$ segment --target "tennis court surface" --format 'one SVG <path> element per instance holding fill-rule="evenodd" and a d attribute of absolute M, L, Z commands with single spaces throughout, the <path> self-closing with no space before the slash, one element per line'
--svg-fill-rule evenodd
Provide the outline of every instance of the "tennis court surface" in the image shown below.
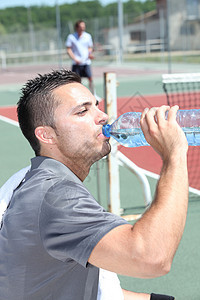
<path fill-rule="evenodd" d="M 187 222 L 182 241 L 175 257 L 171 272 L 167 275 L 160 278 L 148 280 L 144 280 L 119 276 L 123 287 L 134 291 L 143 292 L 151 292 L 175 295 L 177 300 L 184 300 L 188 299 L 195 300 L 200 299 L 200 288 L 199 284 L 200 276 L 200 217 L 200 197 L 191 195 L 189 205 Z M 16 112 L 16 106 L 22 85 L 29 79 L 33 77 L 38 73 L 43 73 L 58 68 L 55 66 L 41 66 L 12 67 L 4 71 L 0 70 L 0 128 L 1 144 L 0 153 L 1 157 L 0 164 L 0 186 L 4 183 L 8 177 L 21 168 L 28 165 L 33 154 L 33 152 L 22 135 L 17 125 Z M 95 81 L 95 85 L 97 94 L 103 97 L 103 72 L 116 72 L 119 84 L 117 89 L 118 101 L 118 115 L 128 111 L 141 111 L 144 107 L 157 106 L 168 103 L 162 87 L 162 74 L 167 72 L 166 66 L 136 64 L 132 65 L 123 65 L 94 66 L 93 70 Z M 137 178 L 129 171 L 120 166 L 120 184 L 121 206 L 126 214 L 135 214 L 143 212 L 144 208 L 144 204 L 143 195 Z M 85 182 L 89 189 L 99 202 L 105 207 L 107 207 L 107 179 L 106 160 L 103 160 L 93 166 L 89 175 Z M 119 146 L 119 150 L 135 163 L 139 166 L 154 174 L 158 174 L 161 167 L 161 161 L 157 154 L 149 147 L 144 147 L 132 149 Z M 148 176 L 151 189 L 153 195 L 156 183 L 154 176 Z M 197 175 L 195 181 L 193 188 L 200 189 L 200 181 Z M 185 66 L 177 65 L 174 72 L 184 72 Z M 196 174 L 199 174 L 200 165 L 197 159 L 195 168 Z M 196 72 L 196 66 L 191 66 L 191 68 L 186 67 L 188 72 Z M 197 149 L 197 158 L 199 157 L 199 149 Z M 97 168 L 100 177 L 101 178 L 97 178 Z M 160 247 L 158 243 L 155 247 Z M 176 209 L 176 203 L 173 208 Z M 189 164 L 189 169 L 192 168 Z M 103 108 L 103 101 L 101 105 Z"/>

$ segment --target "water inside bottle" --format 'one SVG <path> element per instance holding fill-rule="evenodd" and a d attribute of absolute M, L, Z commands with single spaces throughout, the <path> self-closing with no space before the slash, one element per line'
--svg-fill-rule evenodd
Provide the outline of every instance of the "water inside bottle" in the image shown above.
<path fill-rule="evenodd" d="M 110 134 L 122 145 L 126 147 L 132 147 L 147 146 L 149 145 L 146 141 L 142 131 L 140 128 L 133 128 L 129 129 L 119 129 L 111 131 Z M 192 127 L 194 128 L 186 127 L 181 128 L 184 132 L 186 136 L 188 143 L 189 146 L 200 146 L 200 127 Z"/>
<path fill-rule="evenodd" d="M 142 131 L 140 128 L 133 128 L 129 129 L 117 129 L 115 132 L 114 130 L 109 133 L 121 144 L 126 147 L 137 147 L 142 146 L 149 145 L 146 141 Z"/>
<path fill-rule="evenodd" d="M 186 136 L 188 143 L 188 145 L 193 146 L 199 146 L 200 144 L 200 127 L 183 127 L 182 129 L 184 132 Z"/>

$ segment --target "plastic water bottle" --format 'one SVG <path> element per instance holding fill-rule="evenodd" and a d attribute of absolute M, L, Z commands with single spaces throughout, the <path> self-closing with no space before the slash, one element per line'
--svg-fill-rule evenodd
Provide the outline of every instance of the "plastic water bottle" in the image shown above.
<path fill-rule="evenodd" d="M 141 112 L 129 112 L 123 114 L 115 121 L 111 125 L 107 124 L 103 126 L 103 134 L 108 137 L 112 136 L 114 138 L 122 145 L 126 147 L 132 147 L 149 146 L 143 134 L 142 130 L 140 126 Z M 200 109 L 192 109 L 190 110 L 179 110 L 177 113 L 177 119 L 176 117 L 178 123 L 182 128 L 186 136 L 189 146 L 200 146 Z M 166 115 L 167 118 L 168 111 Z"/>

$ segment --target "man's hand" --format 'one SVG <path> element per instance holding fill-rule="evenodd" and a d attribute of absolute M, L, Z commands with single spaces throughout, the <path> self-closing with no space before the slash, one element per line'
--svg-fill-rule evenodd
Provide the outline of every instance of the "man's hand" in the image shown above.
<path fill-rule="evenodd" d="M 140 123 L 145 137 L 148 142 L 161 157 L 163 160 L 168 159 L 172 153 L 176 154 L 181 149 L 185 152 L 188 148 L 188 144 L 184 133 L 176 121 L 176 114 L 179 107 L 176 105 L 171 108 L 168 106 L 162 106 L 158 108 L 154 107 L 150 109 L 145 109 L 142 115 Z M 165 114 L 168 110 L 168 117 L 166 121 Z"/>
<path fill-rule="evenodd" d="M 88 58 L 92 60 L 93 59 L 96 57 L 91 53 L 89 53 Z"/>
<path fill-rule="evenodd" d="M 93 250 L 88 261 L 95 266 L 123 275 L 144 278 L 151 278 L 166 275 L 170 270 L 172 262 L 183 233 L 187 214 L 188 200 L 188 185 L 187 154 L 188 144 L 183 131 L 176 121 L 176 114 L 178 107 L 161 106 L 163 107 L 148 109 L 143 112 L 141 119 L 141 127 L 147 140 L 163 159 L 163 164 L 154 199 L 149 207 L 138 221 L 133 226 L 129 224 L 119 226 L 113 229 L 100 240 Z M 165 113 L 169 109 L 167 121 L 165 118 Z"/>
<path fill-rule="evenodd" d="M 95 58 L 93 54 L 93 49 L 94 48 L 90 47 L 88 49 L 88 58 L 92 60 L 93 59 Z"/>
<path fill-rule="evenodd" d="M 82 62 L 75 57 L 74 58 L 74 59 L 74 60 L 77 65 L 78 65 Z"/>

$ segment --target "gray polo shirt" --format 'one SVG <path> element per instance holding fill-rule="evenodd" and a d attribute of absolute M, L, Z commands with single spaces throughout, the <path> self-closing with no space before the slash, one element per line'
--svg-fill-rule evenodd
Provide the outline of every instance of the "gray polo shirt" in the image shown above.
<path fill-rule="evenodd" d="M 4 215 L 0 236 L 0 300 L 47 300 L 95 300 L 97 296 L 99 269 L 88 263 L 88 259 L 94 247 L 104 235 L 117 226 L 127 224 L 125 220 L 107 212 L 98 204 L 79 179 L 63 164 L 53 159 L 42 157 L 34 157 L 32 161 L 31 171 L 27 173 L 25 179 L 15 191 L 8 209 Z"/>

